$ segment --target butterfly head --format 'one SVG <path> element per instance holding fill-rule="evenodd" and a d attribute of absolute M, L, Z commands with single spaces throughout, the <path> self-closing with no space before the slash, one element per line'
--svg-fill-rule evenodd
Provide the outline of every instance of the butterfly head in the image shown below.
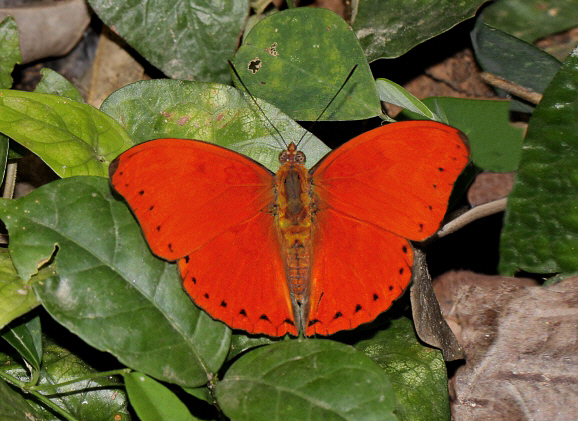
<path fill-rule="evenodd" d="M 282 151 L 279 156 L 279 160 L 281 164 L 299 164 L 303 165 L 306 160 L 306 156 L 302 151 L 298 151 L 295 143 L 291 142 L 286 150 Z"/>

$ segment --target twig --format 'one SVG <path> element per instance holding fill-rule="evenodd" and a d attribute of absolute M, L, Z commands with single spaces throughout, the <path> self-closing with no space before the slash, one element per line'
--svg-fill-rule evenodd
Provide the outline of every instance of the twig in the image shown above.
<path fill-rule="evenodd" d="M 480 75 L 483 80 L 487 83 L 491 85 L 502 89 L 516 96 L 526 100 L 532 103 L 537 105 L 540 101 L 543 95 L 531 89 L 517 84 L 513 82 L 509 81 L 498 76 L 487 72 L 482 72 Z"/>
<path fill-rule="evenodd" d="M 439 230 L 437 234 L 439 238 L 443 237 L 456 231 L 466 225 L 476 220 L 505 210 L 507 203 L 507 198 L 504 198 L 480 205 L 475 207 L 446 224 Z"/>

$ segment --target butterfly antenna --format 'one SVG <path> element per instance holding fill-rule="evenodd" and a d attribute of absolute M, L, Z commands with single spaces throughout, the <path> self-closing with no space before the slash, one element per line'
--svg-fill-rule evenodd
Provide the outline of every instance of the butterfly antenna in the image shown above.
<path fill-rule="evenodd" d="M 322 111 L 317 118 L 311 125 L 307 131 L 302 136 L 297 143 L 297 146 L 299 146 L 301 142 L 304 138 L 307 133 L 312 129 L 332 103 L 348 82 L 354 73 L 358 65 L 356 64 L 352 69 L 340 87 Z"/>
<path fill-rule="evenodd" d="M 250 92 L 237 71 L 232 62 L 229 59 L 228 62 L 232 69 L 234 73 L 240 82 L 247 93 L 261 112 L 267 121 L 279 135 L 281 139 L 283 144 L 280 143 L 278 144 L 284 148 L 287 148 L 287 144 L 281 133 L 268 117 L 262 108 L 258 103 L 256 99 Z"/>

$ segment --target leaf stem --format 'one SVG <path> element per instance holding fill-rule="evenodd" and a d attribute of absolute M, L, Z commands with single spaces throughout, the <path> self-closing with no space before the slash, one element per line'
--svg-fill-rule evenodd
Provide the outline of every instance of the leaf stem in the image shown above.
<path fill-rule="evenodd" d="M 111 370 L 112 371 L 94 373 L 90 375 L 82 376 L 69 381 L 56 384 L 48 385 L 39 385 L 28 387 L 27 390 L 34 391 L 47 391 L 65 386 L 87 380 L 92 380 L 100 378 L 113 376 L 118 375 L 122 375 L 130 373 L 132 370 L 128 368 L 123 368 L 125 369 Z"/>
<path fill-rule="evenodd" d="M 27 385 L 23 382 L 12 376 L 4 372 L 0 371 L 0 378 L 13 385 L 20 388 L 24 393 L 28 393 L 37 398 L 42 404 L 51 409 L 62 416 L 66 419 L 70 421 L 81 421 L 51 401 L 46 397 L 40 393 L 36 391 L 29 391 L 26 389 Z"/>

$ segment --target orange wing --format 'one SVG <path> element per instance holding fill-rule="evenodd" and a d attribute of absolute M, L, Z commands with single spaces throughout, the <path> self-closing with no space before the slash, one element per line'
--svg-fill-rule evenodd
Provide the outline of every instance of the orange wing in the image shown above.
<path fill-rule="evenodd" d="M 309 318 L 306 334 L 330 334 L 343 329 L 350 329 L 372 320 L 389 306 L 403 292 L 410 280 L 413 263 L 413 253 L 407 239 L 421 241 L 434 234 L 441 224 L 454 182 L 468 161 L 468 150 L 464 134 L 453 128 L 436 122 L 414 121 L 387 125 L 358 136 L 326 156 L 312 171 L 315 212 L 314 238 Z"/>
<path fill-rule="evenodd" d="M 314 190 L 318 197 L 320 210 L 329 207 L 345 215 L 371 223 L 410 240 L 421 241 L 433 235 L 439 227 L 446 211 L 448 201 L 454 182 L 467 163 L 469 155 L 466 137 L 459 130 L 443 124 L 430 121 L 411 121 L 389 124 L 360 135 L 329 154 L 313 169 Z"/>
<path fill-rule="evenodd" d="M 147 242 L 153 253 L 167 260 L 180 260 L 178 265 L 186 289 L 198 305 L 206 310 L 211 316 L 227 323 L 230 327 L 244 329 L 252 333 L 264 333 L 274 336 L 296 332 L 278 241 L 275 236 L 272 208 L 274 201 L 274 175 L 255 161 L 227 149 L 200 141 L 177 139 L 158 139 L 137 145 L 122 154 L 111 164 L 110 175 L 113 188 L 125 198 L 139 222 Z"/>

